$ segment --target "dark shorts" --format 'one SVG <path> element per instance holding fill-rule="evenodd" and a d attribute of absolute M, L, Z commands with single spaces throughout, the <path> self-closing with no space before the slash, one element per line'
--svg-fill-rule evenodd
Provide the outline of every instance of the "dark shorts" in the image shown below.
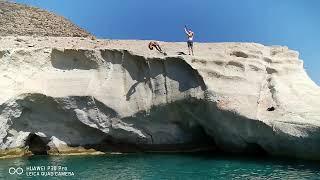
<path fill-rule="evenodd" d="M 193 45 L 193 41 L 187 41 L 188 47 L 191 47 L 192 49 Z"/>

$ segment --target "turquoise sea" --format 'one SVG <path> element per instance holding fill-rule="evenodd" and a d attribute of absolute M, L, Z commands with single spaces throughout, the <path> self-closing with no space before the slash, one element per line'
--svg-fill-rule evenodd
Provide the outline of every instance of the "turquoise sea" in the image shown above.
<path fill-rule="evenodd" d="M 0 179 L 96 179 L 100 180 L 105 179 L 115 179 L 119 180 L 126 179 L 179 179 L 183 180 L 210 179 L 311 179 L 320 179 L 320 163 L 296 160 L 279 160 L 267 158 L 240 157 L 221 155 L 211 155 L 203 153 L 179 154 L 145 154 L 120 154 L 92 156 L 38 156 L 0 160 Z"/>

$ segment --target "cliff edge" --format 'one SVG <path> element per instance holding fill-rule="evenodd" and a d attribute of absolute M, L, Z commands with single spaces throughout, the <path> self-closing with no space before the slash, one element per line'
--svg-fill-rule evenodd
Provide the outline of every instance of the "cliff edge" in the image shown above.
<path fill-rule="evenodd" d="M 270 47 L 254 43 L 195 43 L 195 56 L 178 55 L 187 50 L 185 43 L 176 43 L 160 42 L 168 56 L 147 49 L 147 41 L 126 41 L 94 40 L 82 38 L 37 37 L 8 37 L 0 39 L 0 124 L 0 145 L 2 156 L 34 154 L 65 154 L 85 152 L 171 151 L 196 150 L 209 148 L 234 153 L 262 154 L 320 160 L 320 88 L 308 76 L 303 68 L 303 62 L 299 60 L 298 53 L 285 47 L 275 46 Z"/>

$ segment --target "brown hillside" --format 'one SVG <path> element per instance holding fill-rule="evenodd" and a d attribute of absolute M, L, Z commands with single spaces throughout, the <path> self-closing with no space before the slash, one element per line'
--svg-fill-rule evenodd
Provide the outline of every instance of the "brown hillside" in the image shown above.
<path fill-rule="evenodd" d="M 20 4 L 8 2 L 0 2 L 0 36 L 10 36 L 14 35 L 25 36 L 45 36 L 68 37 L 91 37 L 92 35 L 74 24 L 65 18 L 61 16 L 55 14 L 41 9 Z"/>

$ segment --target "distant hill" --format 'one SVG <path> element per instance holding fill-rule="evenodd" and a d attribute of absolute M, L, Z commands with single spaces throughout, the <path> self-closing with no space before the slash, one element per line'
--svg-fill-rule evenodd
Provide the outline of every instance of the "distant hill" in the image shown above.
<path fill-rule="evenodd" d="M 92 37 L 92 35 L 63 17 L 47 11 L 37 8 L 15 3 L 0 1 L 0 36 L 10 36 L 14 35 L 25 36 L 45 36 L 68 37 Z"/>

